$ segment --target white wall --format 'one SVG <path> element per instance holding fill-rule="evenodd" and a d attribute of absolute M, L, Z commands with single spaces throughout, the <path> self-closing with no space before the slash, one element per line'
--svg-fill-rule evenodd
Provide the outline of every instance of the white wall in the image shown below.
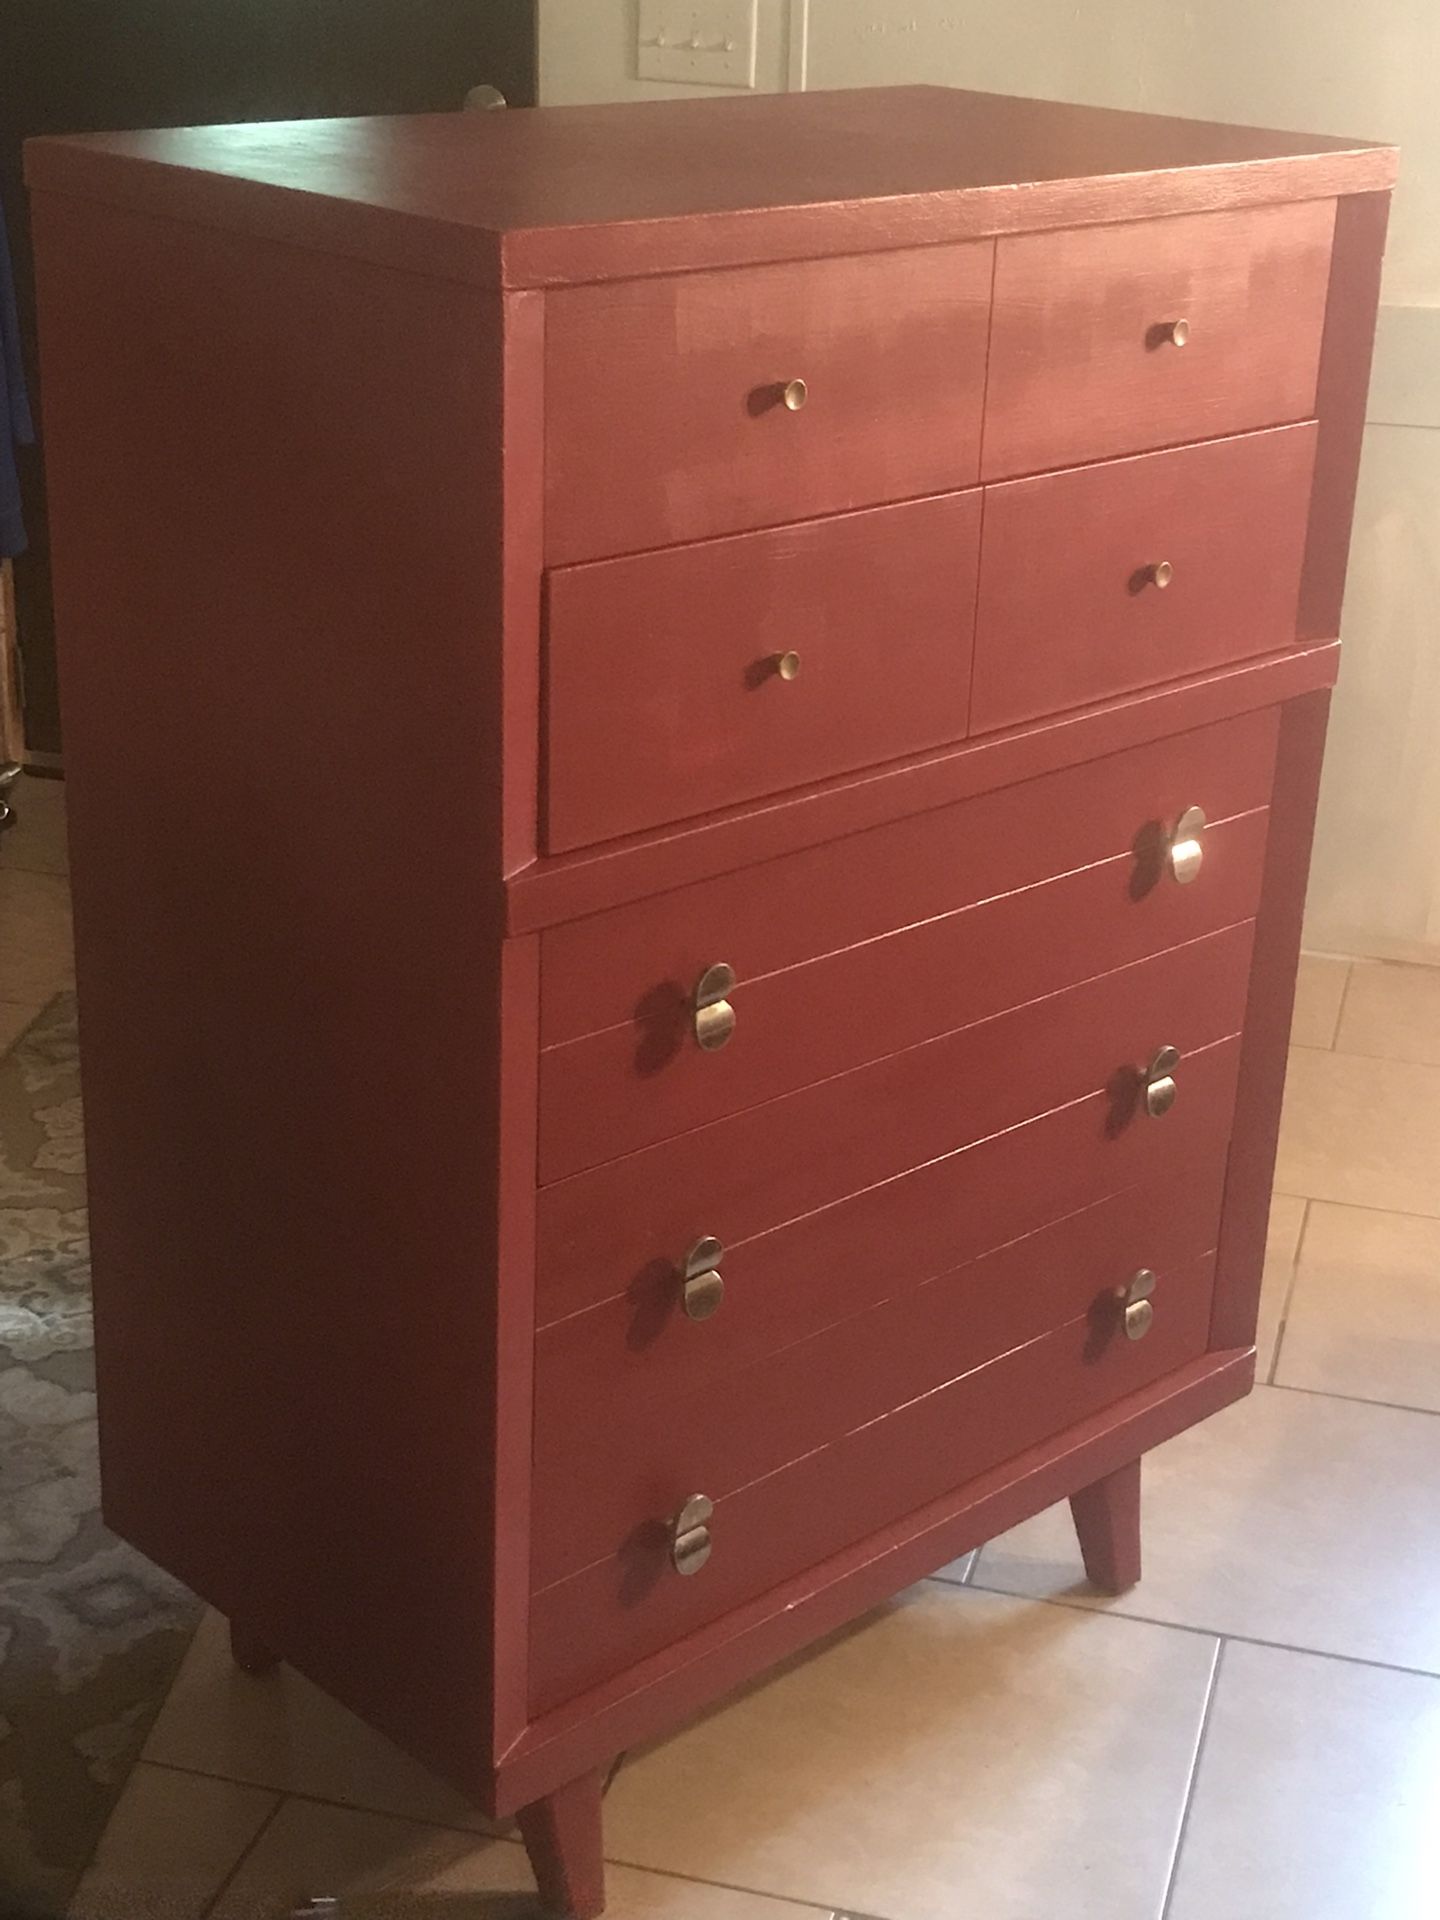
<path fill-rule="evenodd" d="M 807 0 L 759 0 L 758 85 L 770 91 L 801 83 L 818 88 L 924 81 L 1214 119 L 1388 139 L 1402 147 L 1402 179 L 1392 219 L 1379 344 L 1345 617 L 1346 649 L 1323 790 L 1307 928 L 1309 944 L 1348 952 L 1440 960 L 1440 474 L 1440 0 L 1117 0 Z M 657 86 L 634 77 L 638 0 L 540 0 L 540 90 L 543 103 L 715 92 Z"/>

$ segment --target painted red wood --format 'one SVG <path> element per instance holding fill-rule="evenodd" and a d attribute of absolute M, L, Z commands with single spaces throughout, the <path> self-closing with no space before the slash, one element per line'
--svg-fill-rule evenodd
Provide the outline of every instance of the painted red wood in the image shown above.
<path fill-rule="evenodd" d="M 1110 1128 L 1111 1096 L 1101 1090 L 841 1198 L 758 1236 L 727 1246 L 721 1265 L 725 1286 L 722 1308 L 702 1324 L 684 1317 L 678 1264 L 659 1258 L 640 1265 L 627 1288 L 543 1328 L 536 1338 L 537 1433 L 563 1408 L 566 1430 L 594 1428 L 618 1402 L 701 1390 L 795 1341 L 886 1300 L 899 1299 L 927 1280 L 1059 1219 L 1145 1184 L 1168 1191 L 1177 1167 L 1197 1168 L 1223 1158 L 1231 1126 L 1239 1050 L 1238 1038 L 1212 1044 L 1184 1060 L 1184 1096 L 1161 1126 Z"/>
<path fill-rule="evenodd" d="M 1248 1385 L 1259 1228 L 1319 729 L 1311 706 L 1286 719 L 1275 841 L 1267 851 L 1253 989 L 1244 926 L 1129 969 L 1123 1019 L 1113 975 L 704 1127 L 536 1194 L 538 999 L 562 950 L 629 952 L 622 911 L 669 891 L 690 897 L 672 948 L 633 948 L 664 979 L 727 925 L 768 958 L 743 983 L 851 946 L 1045 879 L 1001 792 L 1152 742 L 1160 758 L 1192 731 L 1328 688 L 1381 232 L 1377 201 L 1339 209 L 1317 395 L 1319 446 L 1299 630 L 1311 644 L 1207 668 L 1055 718 L 792 784 L 591 848 L 537 858 L 547 285 L 591 302 L 648 274 L 714 285 L 775 267 L 798 311 L 812 258 L 863 255 L 874 276 L 996 234 L 1382 191 L 1394 168 L 1389 151 L 919 89 L 914 93 L 115 137 L 39 150 L 48 455 L 63 505 L 57 535 L 96 1230 L 104 1437 L 111 1519 L 244 1626 L 489 1809 L 555 1825 L 566 1790 L 781 1655 L 1038 1507 L 1096 1485 Z M 805 1460 L 838 1463 L 813 1504 L 836 1534 L 809 1547 L 772 1498 L 805 1461 L 733 1490 L 710 1575 L 763 1582 L 694 1622 L 595 1615 L 606 1680 L 535 1717 L 531 1682 L 568 1693 L 570 1653 L 530 1609 L 531 1524 L 535 1289 L 593 1311 L 602 1353 L 667 1286 L 690 1234 L 727 1216 L 731 1296 L 709 1349 L 736 1376 L 768 1377 L 767 1340 L 844 1344 L 821 1281 L 827 1246 L 838 1310 L 898 1316 L 927 1279 L 1085 1208 L 1218 1163 L 1246 1000 L 1249 1010 L 1210 1333 L 1169 1366 L 1170 1316 L 1132 1353 L 1165 1370 L 1137 1390 L 1040 1338 L 961 1382 L 1017 1367 L 973 1449 L 946 1388 L 871 1426 Z M 1119 1105 L 1162 1038 L 1184 1047 L 1176 1114 L 1104 1134 L 1107 1074 Z M 611 1352 L 622 1417 L 650 1358 L 674 1373 L 654 1397 L 709 1391 L 668 1318 L 653 1348 Z M 620 965 L 591 977 L 597 1006 L 547 1044 L 630 1022 L 637 996 Z M 1080 848 L 1105 809 L 1075 771 L 1067 871 L 1126 851 Z M 862 354 L 861 371 L 887 360 L 907 321 L 899 271 Z M 711 484 L 777 513 L 785 475 L 732 465 Z M 820 849 L 881 828 L 895 871 L 856 884 L 860 848 Z M 1098 1410 L 1027 1446 L 1044 1404 L 1062 1419 L 1093 1378 Z M 383 749 L 407 762 L 401 793 L 374 806 L 369 773 Z M 916 1347 L 899 1338 L 874 1363 L 891 1390 Z M 661 514 L 630 551 L 662 552 L 683 535 Z M 614 445 L 655 447 L 649 426 L 617 411 Z M 734 1559 L 745 1535 L 792 1572 Z M 1216 381 L 1231 398 L 1249 377 L 1239 351 Z M 1022 1451 L 981 1466 L 1008 1421 Z M 475 291 L 486 280 L 536 289 L 503 302 Z M 893 420 L 878 413 L 860 436 L 871 457 Z M 922 421 L 894 457 L 936 450 Z M 599 1894 L 552 1880 L 551 1896 L 581 1906 Z M 819 385 L 791 425 L 824 424 Z M 1146 819 L 1172 807 L 1159 772 Z M 810 335 L 844 332 L 833 303 Z M 924 852 L 927 815 L 950 851 Z M 777 884 L 796 855 L 807 883 Z"/>
<path fill-rule="evenodd" d="M 1316 430 L 1309 423 L 987 488 L 972 705 L 972 730 L 999 728 L 1294 642 Z M 1162 562 L 1173 566 L 1173 578 L 1163 589 L 1149 575 Z"/>
<path fill-rule="evenodd" d="M 1074 1100 L 1108 1088 L 1114 1101 L 1109 1123 L 1118 1135 L 1131 1121 L 1136 1068 L 1167 1043 L 1190 1055 L 1238 1031 L 1248 976 L 1251 927 L 1243 924 L 634 1154 L 541 1190 L 537 1221 L 537 1312 L 542 1322 L 626 1290 L 658 1262 L 671 1273 L 697 1238 L 712 1234 L 729 1246 Z"/>
<path fill-rule="evenodd" d="M 622 1752 L 693 1714 L 733 1686 L 868 1611 L 891 1595 L 1109 1471 L 1246 1395 L 1254 1382 L 1254 1352 L 1207 1354 L 959 1488 L 884 1526 L 599 1685 L 538 1717 L 498 1769 L 494 1807 L 504 1815 L 534 1793 L 536 1784 L 585 1763 L 585 1756 Z"/>
<path fill-rule="evenodd" d="M 1109 1594 L 1120 1594 L 1137 1584 L 1141 1577 L 1141 1540 L 1140 1529 L 1141 1463 L 1138 1459 L 1070 1495 L 1070 1504 L 1086 1572 L 1092 1585 Z"/>
<path fill-rule="evenodd" d="M 731 1040 L 713 1053 L 696 1043 L 690 997 L 668 980 L 640 999 L 637 1020 L 543 1052 L 540 1064 L 540 1180 L 552 1182 L 720 1118 L 953 1031 L 1255 915 L 1265 848 L 1265 814 L 1256 811 L 1206 831 L 1204 869 L 1182 888 L 1155 862 L 1142 862 L 1147 889 L 1137 897 L 1137 857 L 1128 853 L 1049 881 L 738 986 L 729 998 L 736 1016 Z"/>
<path fill-rule="evenodd" d="M 701 973 L 722 954 L 743 983 L 1132 850 L 1137 896 L 1155 874 L 1161 832 L 1197 803 L 1215 824 L 1269 803 L 1279 711 L 1270 709 L 1162 738 L 870 830 L 549 929 L 542 938 L 541 1035 L 546 1048 L 634 1020 L 637 1008 L 657 995 L 688 997 Z"/>
<path fill-rule="evenodd" d="M 1244 1026 L 1239 1106 L 1228 1166 L 1224 1222 L 1220 1241 L 1212 1345 L 1247 1346 L 1255 1337 L 1295 988 L 1295 961 L 1299 946 L 1330 695 L 1323 693 L 1290 703 L 1284 710 L 1275 785 L 1274 837 L 1269 849 Z"/>
<path fill-rule="evenodd" d="M 1397 172 L 1395 150 L 1375 142 L 1262 130 L 935 87 L 906 87 L 409 118 L 313 121 L 117 134 L 30 143 L 27 174 L 33 185 L 373 260 L 391 268 L 494 285 L 552 285 L 942 243 L 990 233 L 1092 223 L 1390 188 Z"/>
<path fill-rule="evenodd" d="M 496 1751 L 503 1751 L 523 1732 L 526 1720 L 525 1675 L 529 1654 L 529 1567 L 531 1544 L 536 1215 L 534 1157 L 538 1104 L 538 939 L 530 937 L 505 941 L 500 949 L 498 1095 L 503 1123 L 496 1149 L 495 1424 L 493 1447 L 495 1520 L 490 1543 L 495 1655 L 493 1720 Z"/>
<path fill-rule="evenodd" d="M 1361 193 L 1342 198 L 1338 206 L 1318 385 L 1319 440 L 1299 616 L 1301 639 L 1328 638 L 1338 635 L 1350 544 L 1350 533 L 1364 427 L 1389 207 L 1388 193 Z"/>
<path fill-rule="evenodd" d="M 977 490 L 550 572 L 546 585 L 546 846 L 553 853 L 689 816 L 961 738 L 967 729 L 981 509 Z"/>
<path fill-rule="evenodd" d="M 615 1554 L 534 1596 L 536 1658 L 532 1667 L 532 1706 L 542 1713 L 836 1551 L 859 1535 L 872 1531 L 1205 1353 L 1214 1258 L 1208 1254 L 1158 1276 L 1156 1297 L 1166 1303 L 1144 1341 L 1098 1340 L 1087 1315 L 715 1503 L 712 1558 L 696 1577 L 681 1578 L 670 1565 L 668 1529 L 661 1523 L 638 1528 Z"/>
<path fill-rule="evenodd" d="M 1335 215 L 1334 201 L 1320 200 L 1171 219 L 1013 237 L 997 243 L 983 474 L 993 479 L 1304 419 L 1313 411 Z M 1183 318 L 1189 338 L 1177 347 L 1164 331 Z"/>
<path fill-rule="evenodd" d="M 1166 1272 L 1214 1248 L 1219 1218 L 1224 1155 L 1213 1152 L 1199 1168 L 1169 1165 L 1166 1177 L 1111 1197 L 970 1262 L 813 1333 L 795 1326 L 793 1343 L 737 1369 L 720 1367 L 677 1387 L 656 1363 L 636 1392 L 633 1370 L 610 1370 L 608 1394 L 585 1393 L 596 1405 L 593 1419 L 567 1400 L 569 1376 L 551 1377 L 543 1344 L 537 1370 L 533 1581 L 539 1590 L 616 1551 L 622 1543 L 676 1513 L 697 1488 L 717 1500 L 1060 1327 L 1088 1315 L 1094 1353 L 1123 1338 L 1117 1294 L 1140 1268 Z M 1069 1412 L 1063 1385 L 1046 1405 L 1046 1418 L 1063 1425 Z M 840 1254 L 839 1286 L 865 1255 L 847 1250 Z M 591 1369 L 605 1377 L 605 1355 L 592 1352 Z M 1156 1314 L 1166 1313 L 1169 1303 L 1157 1288 Z"/>
<path fill-rule="evenodd" d="M 542 1902 L 552 1913 L 572 1915 L 574 1920 L 597 1920 L 606 1905 L 602 1824 L 603 1773 L 596 1769 L 552 1791 L 543 1798 L 518 1808 L 518 1821 Z"/>
<path fill-rule="evenodd" d="M 1137 859 L 1131 853 L 741 985 L 728 996 L 736 1017 L 732 1037 L 719 1051 L 704 1051 L 695 1038 L 692 1000 L 679 982 L 657 982 L 634 1021 L 546 1051 L 541 1056 L 540 1179 L 550 1182 L 997 1014 L 1254 916 L 1264 858 L 1266 814 L 1254 811 L 1204 832 L 1205 862 L 1197 879 L 1184 887 L 1146 862 L 1148 889 L 1137 897 Z"/>
<path fill-rule="evenodd" d="M 544 929 L 795 852 L 1153 741 L 1257 711 L 1335 684 L 1339 647 L 1333 641 L 1229 665 L 1049 720 L 851 775 L 786 795 L 581 852 L 543 860 L 507 881 L 507 923 L 512 933 Z"/>
<path fill-rule="evenodd" d="M 988 244 L 905 251 L 561 290 L 546 298 L 546 559 L 552 566 L 969 486 L 977 480 L 993 250 Z M 790 411 L 780 389 L 798 378 L 808 385 L 803 411 Z"/>
<path fill-rule="evenodd" d="M 501 922 L 498 889 L 456 880 L 499 871 L 502 829 L 499 728 L 502 309 L 458 288 L 47 195 L 36 205 L 46 420 L 80 992 L 106 1520 L 112 1527 L 401 1744 L 476 1793 L 489 1792 L 497 1655 L 491 1640 L 498 1298 L 477 1276 L 496 1271 Z M 395 740 L 402 685 L 405 736 L 424 741 L 399 800 L 378 801 L 373 779 Z M 528 1248 L 509 1271 L 528 1288 Z"/>

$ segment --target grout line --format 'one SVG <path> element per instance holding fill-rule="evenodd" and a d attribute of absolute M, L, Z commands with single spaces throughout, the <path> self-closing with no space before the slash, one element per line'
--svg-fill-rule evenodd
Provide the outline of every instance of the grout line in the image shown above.
<path fill-rule="evenodd" d="M 1326 1388 L 1307 1387 L 1296 1383 L 1272 1381 L 1277 1391 L 1300 1393 L 1315 1398 L 1336 1400 L 1345 1404 L 1363 1406 L 1435 1417 L 1440 1416 L 1440 1409 L 1401 1402 L 1393 1402 L 1356 1394 L 1345 1393 Z"/>
<path fill-rule="evenodd" d="M 1181 1862 L 1195 1800 L 1195 1792 L 1212 1718 L 1212 1711 L 1227 1644 L 1222 1637 L 1216 1645 L 1187 1781 L 1185 1794 L 1160 1913 L 1159 1920 L 1166 1920 L 1171 1911 L 1178 1881 Z"/>
<path fill-rule="evenodd" d="M 1413 1054 L 1394 1052 L 1370 1052 L 1353 1048 L 1341 1049 L 1331 1049 L 1340 1059 L 1380 1062 L 1422 1070 L 1429 1069 L 1440 1071 L 1440 1061 L 1427 1058 L 1418 1058 Z"/>
<path fill-rule="evenodd" d="M 245 1864 L 278 1817 L 288 1798 L 285 1794 L 277 1794 L 275 1804 L 265 1816 L 224 1877 L 215 1892 L 200 1910 L 200 1920 L 208 1920 L 227 1893 Z"/>
<path fill-rule="evenodd" d="M 1355 963 L 1353 959 L 1346 962 L 1346 970 L 1329 1045 L 1330 1051 L 1338 1051 L 1338 1039 L 1344 1012 L 1354 974 Z"/>
<path fill-rule="evenodd" d="M 732 1882 L 710 1879 L 669 1869 L 663 1869 L 606 1855 L 606 1865 L 620 1867 L 627 1871 L 643 1873 L 655 1879 L 675 1881 L 690 1885 L 710 1887 L 787 1905 L 805 1913 L 820 1913 L 827 1920 L 887 1920 L 886 1916 L 867 1915 L 844 1907 L 837 1908 L 832 1901 L 808 1901 L 795 1896 Z"/>
<path fill-rule="evenodd" d="M 310 1793 L 267 1788 L 278 1799 L 202 1913 L 202 1920 L 208 1919 L 245 1862 L 284 1807 L 295 1802 L 392 1821 L 400 1825 L 450 1834 L 469 1840 L 478 1846 L 500 1844 L 514 1849 L 521 1858 L 525 1857 L 524 1843 L 513 1830 L 502 1832 L 486 1832 L 376 1807 L 362 1806 Z M 830 1920 L 839 1912 L 845 1920 L 884 1920 L 883 1916 L 862 1915 L 846 1909 L 836 1910 L 832 1902 L 815 1902 L 734 1883 L 715 1880 L 605 1854 L 605 1864 L 658 1879 L 712 1887 L 790 1905 L 806 1913 L 822 1913 Z M 147 1762 L 165 1770 L 210 1779 L 226 1778 L 169 1763 Z M 255 1787 L 253 1782 L 230 1782 L 236 1785 Z"/>
<path fill-rule="evenodd" d="M 1275 1386 L 1281 1352 L 1300 1272 L 1300 1265 L 1313 1202 L 1307 1198 L 1304 1203 L 1300 1228 L 1276 1331 L 1275 1343 L 1265 1384 Z"/>
<path fill-rule="evenodd" d="M 1346 1207 L 1352 1210 L 1393 1215 L 1400 1218 L 1433 1222 L 1440 1218 L 1440 1209 L 1430 1212 L 1337 1199 L 1329 1195 L 1309 1195 L 1298 1192 L 1277 1183 L 1271 1191 L 1280 1197 L 1309 1200 L 1313 1204 L 1323 1204 L 1329 1206 Z M 1440 1076 L 1440 1067 L 1435 1070 Z M 1340 1056 L 1358 1058 L 1362 1056 Z"/>
<path fill-rule="evenodd" d="M 150 1759 L 142 1763 L 162 1770 L 265 1792 L 335 1810 L 379 1818 L 403 1821 L 445 1832 L 466 1835 L 479 1842 L 497 1839 L 511 1839 L 515 1832 L 515 1821 L 495 1822 L 488 1828 L 457 1825 L 434 1817 L 396 1811 L 393 1807 L 335 1798 L 307 1790 L 261 1783 L 251 1779 L 218 1773 L 206 1768 Z M 489 1819 L 477 1809 L 478 1818 Z"/>
<path fill-rule="evenodd" d="M 1430 1669 L 1251 1635 L 1125 1611 L 1060 1594 L 1038 1595 L 993 1586 L 974 1589 L 1000 1597 L 1022 1600 L 1125 1623 L 1132 1622 L 1214 1640 L 1221 1639 L 1238 1644 L 1419 1678 L 1440 1685 L 1440 1672 Z"/>

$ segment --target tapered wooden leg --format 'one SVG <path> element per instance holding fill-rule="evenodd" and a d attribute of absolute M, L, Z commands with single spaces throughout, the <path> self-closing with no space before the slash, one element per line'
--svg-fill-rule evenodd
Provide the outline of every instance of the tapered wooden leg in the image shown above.
<path fill-rule="evenodd" d="M 1074 1494 L 1070 1503 L 1087 1576 L 1093 1585 L 1105 1592 L 1118 1594 L 1134 1586 L 1141 1578 L 1140 1517 L 1141 1464 L 1139 1459 Z"/>
<path fill-rule="evenodd" d="M 261 1676 L 274 1670 L 279 1664 L 279 1658 L 253 1631 L 244 1621 L 232 1619 L 229 1627 L 232 1656 L 236 1665 L 247 1674 Z"/>
<path fill-rule="evenodd" d="M 558 1914 L 572 1916 L 574 1920 L 593 1920 L 602 1913 L 605 1903 L 602 1831 L 602 1797 L 605 1775 L 596 1771 L 583 1776 L 519 1811 L 519 1824 L 542 1900 Z"/>

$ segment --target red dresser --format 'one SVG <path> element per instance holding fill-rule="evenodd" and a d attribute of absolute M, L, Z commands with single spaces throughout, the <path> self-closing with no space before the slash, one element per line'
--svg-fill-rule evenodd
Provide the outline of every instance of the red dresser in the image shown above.
<path fill-rule="evenodd" d="M 601 1909 L 600 1785 L 617 1754 L 1030 1512 L 1070 1496 L 1090 1577 L 1113 1588 L 1137 1579 L 1140 1455 L 1248 1389 L 1275 1131 L 1394 154 L 1384 148 L 917 87 L 883 92 L 117 135 L 32 145 L 77 921 L 107 1517 L 232 1618 L 242 1665 L 288 1659 L 496 1814 L 518 1811 L 543 1891 L 580 1916 Z"/>

